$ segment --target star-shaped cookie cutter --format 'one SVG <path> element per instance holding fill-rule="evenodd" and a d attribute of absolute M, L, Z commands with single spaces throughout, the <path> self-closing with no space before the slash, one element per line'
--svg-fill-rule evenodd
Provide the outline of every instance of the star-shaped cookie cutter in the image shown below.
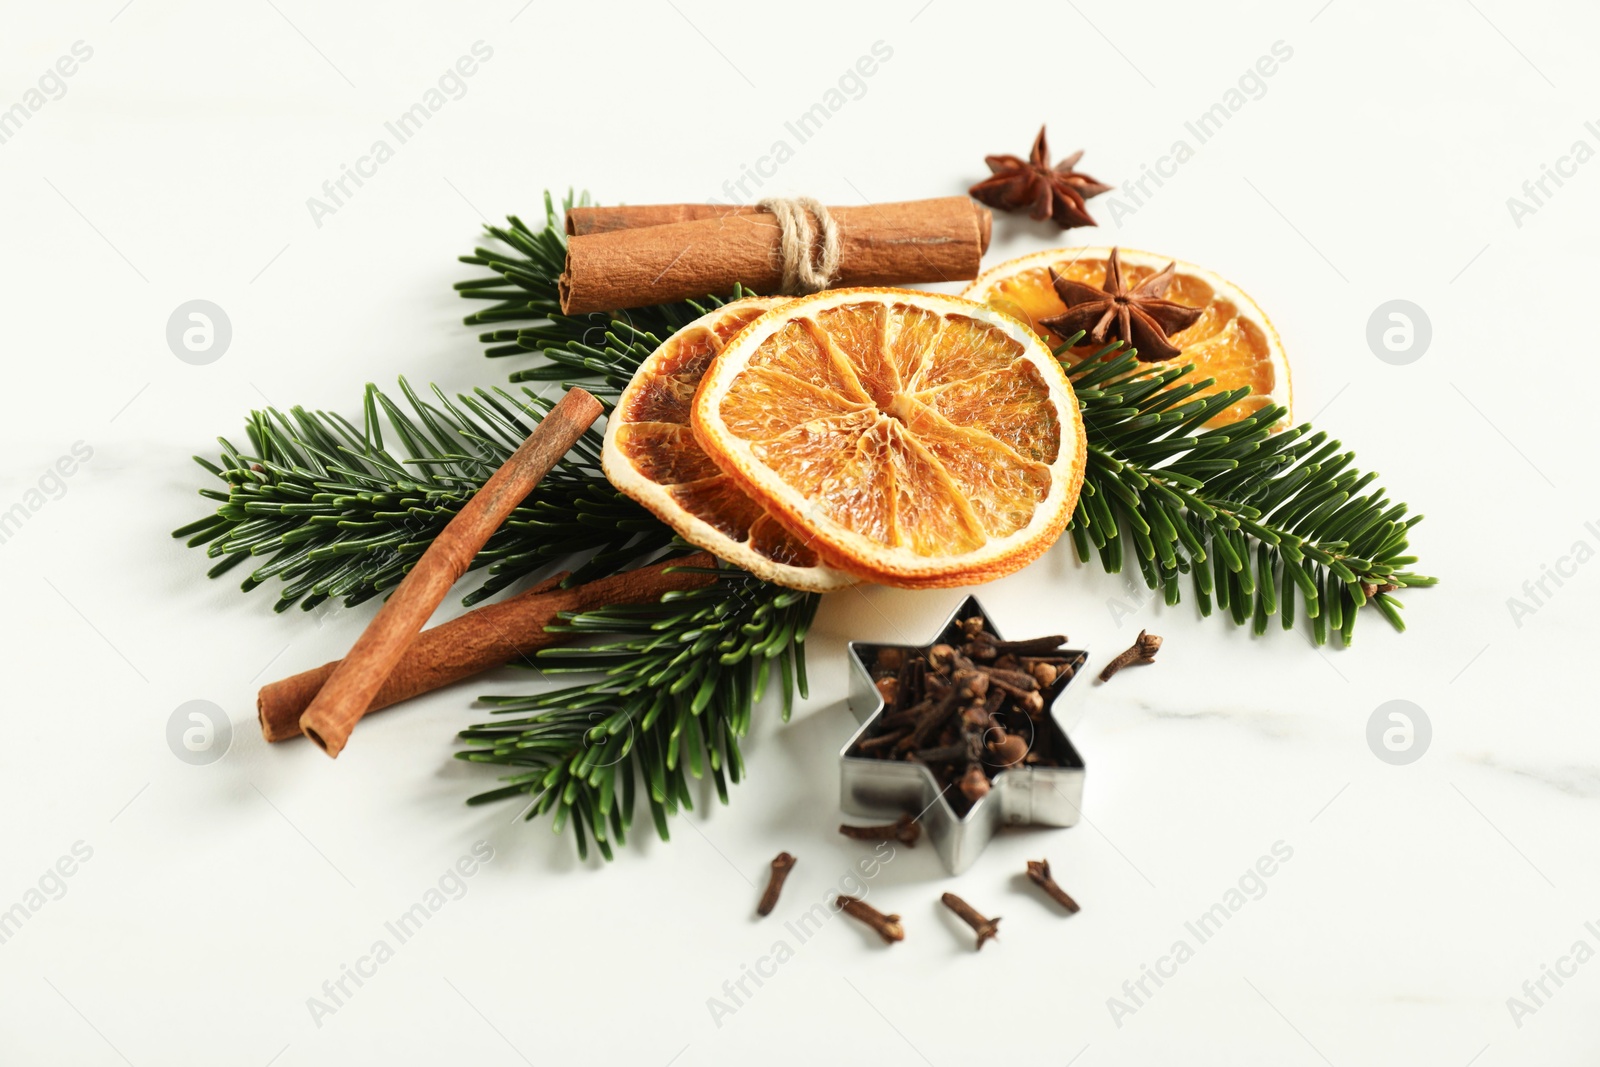
<path fill-rule="evenodd" d="M 852 640 L 848 645 L 852 674 L 848 706 L 861 725 L 841 751 L 841 806 L 847 813 L 863 817 L 894 818 L 906 813 L 917 817 L 950 874 L 965 871 L 997 832 L 1005 825 L 1073 826 L 1079 819 L 1085 775 L 1085 763 L 1054 716 L 1066 693 L 1081 694 L 1087 681 L 1074 685 L 1088 656 L 1081 650 L 1062 649 L 1075 668 L 1071 677 L 1061 677 L 1043 692 L 1045 707 L 1039 721 L 1060 761 L 1059 767 L 1021 764 L 996 773 L 988 794 L 978 799 L 964 815 L 958 814 L 926 765 L 916 761 L 880 759 L 850 755 L 858 742 L 874 731 L 875 721 L 887 707 L 872 677 L 872 664 L 880 650 L 899 647 L 909 655 L 923 655 L 936 643 L 961 643 L 960 620 L 981 616 L 989 633 L 1001 636 L 976 598 L 970 596 L 951 614 L 938 634 L 924 646 L 910 646 Z"/>

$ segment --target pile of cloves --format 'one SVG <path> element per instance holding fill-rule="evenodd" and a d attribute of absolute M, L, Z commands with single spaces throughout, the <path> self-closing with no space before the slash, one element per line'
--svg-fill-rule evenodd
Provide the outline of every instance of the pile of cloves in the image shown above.
<path fill-rule="evenodd" d="M 1061 766 L 1061 754 L 1055 751 L 1055 731 L 1043 728 L 1049 695 L 1083 666 L 1084 654 L 1063 651 L 1064 634 L 1017 641 L 1004 641 L 987 631 L 981 615 L 959 620 L 956 642 L 935 644 L 921 654 L 899 647 L 879 648 L 872 663 L 873 680 L 886 705 L 871 734 L 860 739 L 850 754 L 870 758 L 919 761 L 929 767 L 958 815 L 989 792 L 994 775 L 1015 765 Z"/>

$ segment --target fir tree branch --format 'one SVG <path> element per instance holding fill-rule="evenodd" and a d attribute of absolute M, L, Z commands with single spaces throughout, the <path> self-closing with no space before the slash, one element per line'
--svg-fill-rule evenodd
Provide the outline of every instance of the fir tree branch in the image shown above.
<path fill-rule="evenodd" d="M 368 385 L 361 430 L 336 414 L 294 408 L 286 414 L 273 409 L 253 412 L 246 426 L 248 453 L 221 438 L 222 453 L 216 462 L 194 458 L 226 488 L 201 490 L 201 495 L 220 502 L 214 512 L 173 532 L 219 561 L 208 574 L 215 578 L 250 560 L 255 564 L 241 587 L 248 591 L 277 578 L 283 583 L 275 609 L 281 612 L 297 602 L 307 611 L 332 596 L 354 606 L 394 586 L 435 537 L 496 468 L 508 458 L 551 405 L 525 388 L 520 398 L 496 388 L 450 399 L 433 386 L 431 403 L 401 380 L 405 407 Z M 671 530 L 608 484 L 599 465 L 600 435 L 591 430 L 543 480 L 472 562 L 472 569 L 487 569 L 487 577 L 463 602 L 471 606 L 531 574 L 589 552 L 567 583 L 604 576 L 661 550 L 673 540 Z M 400 450 L 385 446 L 385 432 Z"/>
<path fill-rule="evenodd" d="M 1335 632 L 1349 645 L 1359 609 L 1370 599 L 1397 629 L 1405 629 L 1393 591 L 1437 581 L 1406 569 L 1416 558 L 1408 554 L 1408 532 L 1421 519 L 1370 486 L 1377 476 L 1353 469 L 1354 455 L 1306 423 L 1272 432 L 1287 410 L 1271 405 L 1236 423 L 1205 429 L 1205 423 L 1249 393 L 1248 389 L 1205 393 L 1211 379 L 1190 381 L 1192 366 L 1165 369 L 1139 363 L 1130 351 L 1115 355 L 1115 346 L 1068 369 L 1084 416 L 1089 455 L 1084 485 L 1069 531 L 1081 561 L 1095 554 L 1108 572 L 1118 573 L 1130 554 L 1149 588 L 1161 591 L 1169 605 L 1181 600 L 1181 575 L 1188 574 L 1202 615 L 1222 608 L 1236 624 L 1250 623 L 1259 635 L 1276 613 L 1287 630 L 1294 625 L 1298 601 L 1318 645 Z"/>
<path fill-rule="evenodd" d="M 632 823 L 637 783 L 643 782 L 653 823 L 663 841 L 669 837 L 667 816 L 694 805 L 689 780 L 709 773 L 724 804 L 729 780 L 736 784 L 744 774 L 738 743 L 750 728 L 752 707 L 761 700 L 775 666 L 779 675 L 783 719 L 789 719 L 795 689 L 807 696 L 803 641 L 821 596 L 784 589 L 724 567 L 716 584 L 692 591 L 668 594 L 656 605 L 624 605 L 564 617 L 560 631 L 598 635 L 597 643 L 581 648 L 548 649 L 538 655 L 540 672 L 599 674 L 596 680 L 530 696 L 483 698 L 501 714 L 520 716 L 473 726 L 459 734 L 468 747 L 457 758 L 513 768 L 501 787 L 470 798 L 474 805 L 517 796 L 529 797 L 526 819 L 553 813 L 557 831 L 570 821 L 582 856 L 591 835 L 606 860 L 612 858 L 612 843 L 622 844 Z"/>

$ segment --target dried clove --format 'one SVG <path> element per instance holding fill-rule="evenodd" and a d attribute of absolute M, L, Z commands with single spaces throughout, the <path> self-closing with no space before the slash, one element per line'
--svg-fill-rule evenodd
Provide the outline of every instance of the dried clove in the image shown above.
<path fill-rule="evenodd" d="M 899 915 L 882 913 L 858 897 L 840 895 L 836 898 L 840 907 L 846 914 L 870 927 L 887 943 L 891 944 L 904 939 L 904 934 Z"/>
<path fill-rule="evenodd" d="M 980 951 L 987 939 L 996 938 L 1000 917 L 986 918 L 960 897 L 950 892 L 944 892 L 940 901 L 975 931 L 977 935 L 976 949 Z"/>
<path fill-rule="evenodd" d="M 1017 656 L 1044 656 L 1056 652 L 1067 640 L 1066 635 L 1053 635 L 1017 641 L 1001 640 L 986 632 L 980 632 L 972 636 L 974 647 L 973 659 L 992 660 L 1007 653 Z"/>
<path fill-rule="evenodd" d="M 960 779 L 958 785 L 958 789 L 968 802 L 974 803 L 989 793 L 991 789 L 991 783 L 987 774 L 981 764 L 975 763 L 970 765 Z"/>
<path fill-rule="evenodd" d="M 1043 697 L 1038 692 L 1029 692 L 1017 699 L 1017 703 L 1030 718 L 1038 717 L 1043 711 L 1045 705 Z"/>
<path fill-rule="evenodd" d="M 976 758 L 971 741 L 966 739 L 950 744 L 913 752 L 914 757 L 924 763 L 947 762 L 958 762 L 967 763 Z"/>
<path fill-rule="evenodd" d="M 900 679 L 896 676 L 889 676 L 876 680 L 875 686 L 885 703 L 890 705 L 897 704 L 900 690 Z"/>
<path fill-rule="evenodd" d="M 1027 861 L 1027 877 L 1039 886 L 1055 901 L 1071 913 L 1079 912 L 1080 906 L 1053 879 L 1048 859 L 1036 861 Z"/>
<path fill-rule="evenodd" d="M 892 730 L 882 735 L 859 742 L 858 751 L 862 753 L 867 753 L 891 746 L 903 738 L 910 730 L 901 728 Z"/>
<path fill-rule="evenodd" d="M 893 728 L 909 728 L 915 725 L 926 712 L 931 709 L 936 701 L 930 698 L 898 709 L 886 712 L 882 717 L 880 721 L 883 726 Z"/>
<path fill-rule="evenodd" d="M 864 826 L 840 825 L 839 831 L 842 835 L 857 840 L 894 840 L 914 848 L 922 829 L 911 815 L 902 815 L 892 824 Z"/>
<path fill-rule="evenodd" d="M 977 728 L 980 732 L 990 727 L 994 722 L 994 712 L 990 710 L 988 700 L 983 705 L 973 704 L 964 709 L 961 715 L 961 725 L 964 733 L 971 733 L 973 728 Z M 977 750 L 973 750 L 973 758 L 978 758 L 980 754 Z"/>
<path fill-rule="evenodd" d="M 757 915 L 766 916 L 772 912 L 778 902 L 783 886 L 796 861 L 792 855 L 785 851 L 779 853 L 771 862 L 771 871 L 769 881 L 758 905 Z"/>
<path fill-rule="evenodd" d="M 1014 695 L 1019 695 L 1036 690 L 1039 686 L 1037 678 L 1031 673 L 992 666 L 979 666 L 975 668 L 989 676 L 991 684 L 997 684 L 1015 691 Z"/>
<path fill-rule="evenodd" d="M 1123 668 L 1133 664 L 1148 664 L 1153 662 L 1154 658 L 1162 643 L 1161 636 L 1147 634 L 1146 630 L 1141 630 L 1133 645 L 1109 662 L 1099 675 L 1099 679 L 1103 684 Z"/>
<path fill-rule="evenodd" d="M 1022 762 L 1029 753 L 1029 744 L 1026 738 L 1019 735 L 1000 730 L 988 740 L 987 747 L 992 757 L 1003 766 L 1014 766 Z"/>
<path fill-rule="evenodd" d="M 1042 690 L 1047 689 L 1063 676 L 1070 679 L 1073 675 L 1073 668 L 1064 662 L 1058 663 L 1045 659 L 1033 657 L 1026 657 L 1019 660 L 1020 667 L 1032 675 Z"/>

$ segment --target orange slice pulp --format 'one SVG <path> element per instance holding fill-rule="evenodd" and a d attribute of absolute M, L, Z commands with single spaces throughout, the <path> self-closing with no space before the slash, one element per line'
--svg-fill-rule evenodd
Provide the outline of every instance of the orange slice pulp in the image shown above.
<path fill-rule="evenodd" d="M 714 358 L 741 329 L 767 311 L 788 301 L 783 298 L 746 298 L 711 312 L 676 332 L 647 358 L 621 396 L 606 426 L 601 464 L 608 478 L 623 493 L 638 501 L 686 540 L 766 580 L 802 590 L 825 591 L 849 585 L 855 580 L 848 574 L 823 565 L 817 553 L 741 490 L 735 479 L 723 473 L 697 442 L 690 427 L 690 404 L 702 376 Z"/>
<path fill-rule="evenodd" d="M 1168 364 L 1193 363 L 1195 377 L 1216 379 L 1206 393 L 1250 386 L 1251 393 L 1211 419 L 1211 426 L 1236 421 L 1272 404 L 1291 406 L 1289 365 L 1277 332 L 1256 302 L 1226 279 L 1194 265 L 1177 260 L 1176 275 L 1166 298 L 1185 306 L 1205 308 L 1199 322 L 1169 338 L 1183 353 Z M 1040 322 L 1067 310 L 1051 284 L 1048 270 L 1098 288 L 1103 282 L 1110 248 L 1087 247 L 1057 249 L 1012 259 L 984 272 L 962 295 L 988 304 L 1028 323 L 1053 350 L 1064 343 Z M 1124 248 L 1118 254 L 1130 288 L 1164 268 L 1171 258 Z M 1104 346 L 1089 343 L 1072 349 L 1073 361 L 1090 357 Z M 1287 416 L 1278 425 L 1288 425 Z"/>
<path fill-rule="evenodd" d="M 989 307 L 941 294 L 882 288 L 830 290 L 781 304 L 732 337 L 710 365 L 694 398 L 691 425 L 706 454 L 745 491 L 818 553 L 826 564 L 881 583 L 911 587 L 949 586 L 993 579 L 1028 564 L 1059 537 L 1071 515 L 1083 477 L 1085 446 L 1078 404 L 1062 367 L 1028 325 Z"/>

